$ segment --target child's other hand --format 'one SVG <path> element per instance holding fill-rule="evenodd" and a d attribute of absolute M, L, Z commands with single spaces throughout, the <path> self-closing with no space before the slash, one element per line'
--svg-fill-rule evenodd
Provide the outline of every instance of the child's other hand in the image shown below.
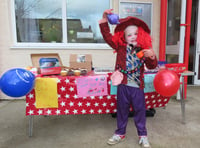
<path fill-rule="evenodd" d="M 153 50 L 151 49 L 144 49 L 142 50 L 144 54 L 144 57 L 148 57 L 153 60 L 155 59 L 155 54 Z"/>

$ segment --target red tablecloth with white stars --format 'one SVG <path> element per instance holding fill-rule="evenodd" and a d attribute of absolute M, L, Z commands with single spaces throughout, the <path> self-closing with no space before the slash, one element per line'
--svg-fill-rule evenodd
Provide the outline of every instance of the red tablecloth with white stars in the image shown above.
<path fill-rule="evenodd" d="M 107 74 L 107 79 L 108 95 L 100 96 L 91 96 L 87 97 L 79 98 L 77 94 L 77 87 L 75 82 L 76 80 L 79 76 L 50 76 L 53 78 L 57 78 L 58 80 L 57 84 L 58 100 L 58 108 L 36 108 L 35 101 L 36 101 L 35 96 L 35 90 L 33 89 L 30 93 L 26 95 L 26 114 L 27 116 L 34 115 L 58 115 L 79 114 L 102 114 L 115 113 L 117 112 L 116 107 L 116 95 L 110 95 L 110 77 L 111 73 Z M 166 106 L 170 98 L 171 97 L 166 97 L 162 96 L 156 92 L 148 92 L 150 93 L 145 93 L 146 107 L 147 109 L 152 108 L 162 107 Z"/>

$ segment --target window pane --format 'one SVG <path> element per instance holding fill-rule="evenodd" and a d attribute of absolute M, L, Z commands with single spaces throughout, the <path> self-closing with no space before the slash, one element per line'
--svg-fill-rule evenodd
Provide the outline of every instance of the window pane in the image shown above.
<path fill-rule="evenodd" d="M 152 18 L 151 14 L 152 12 L 152 5 L 151 3 L 129 2 L 120 2 L 120 18 L 124 18 L 129 16 L 133 16 L 138 18 L 142 20 L 146 23 L 147 23 L 148 26 L 151 30 L 151 22 Z"/>
<path fill-rule="evenodd" d="M 62 0 L 15 0 L 15 10 L 16 20 L 17 40 L 19 42 L 61 42 L 62 40 Z"/>
<path fill-rule="evenodd" d="M 104 43 L 104 41 L 102 37 L 99 29 L 98 20 L 102 18 L 102 15 L 105 9 L 109 9 L 110 7 L 110 1 L 108 0 L 67 0 L 67 13 L 66 11 L 67 19 L 67 33 L 68 43 Z"/>
<path fill-rule="evenodd" d="M 178 41 L 179 42 L 180 27 L 180 23 L 181 7 L 181 0 L 168 0 L 168 19 L 167 24 L 168 22 L 167 27 L 167 45 L 176 45 Z"/>
<path fill-rule="evenodd" d="M 168 0 L 168 8 L 167 25 L 166 50 L 166 59 L 168 63 L 178 63 L 179 59 L 179 52 L 180 30 L 180 25 L 181 7 L 181 0 Z"/>

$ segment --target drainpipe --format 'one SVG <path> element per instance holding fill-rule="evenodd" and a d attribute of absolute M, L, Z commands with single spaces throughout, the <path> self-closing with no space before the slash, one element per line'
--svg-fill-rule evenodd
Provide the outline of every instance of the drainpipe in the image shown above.
<path fill-rule="evenodd" d="M 167 18 L 167 8 L 168 0 L 161 0 L 161 7 L 160 12 L 161 10 L 160 17 L 160 37 L 159 52 L 159 60 L 161 61 L 165 61 L 166 47 L 166 34 Z"/>
<path fill-rule="evenodd" d="M 189 55 L 190 41 L 190 33 L 191 21 L 192 5 L 192 0 L 187 0 L 187 8 L 186 21 L 186 25 L 185 23 L 186 27 L 186 30 L 185 43 L 184 59 L 184 62 L 186 66 L 187 71 L 188 70 L 188 66 L 189 62 L 188 63 L 189 59 Z"/>
<path fill-rule="evenodd" d="M 186 25 L 185 23 L 186 27 L 186 31 L 185 42 L 184 59 L 184 63 L 186 66 L 186 70 L 188 70 L 189 59 L 189 55 L 190 41 L 190 35 L 191 25 L 191 21 L 192 5 L 192 0 L 187 0 L 187 6 L 186 21 Z M 187 77 L 185 77 L 184 82 L 186 84 L 184 88 L 185 88 L 185 97 L 187 93 Z"/>
<path fill-rule="evenodd" d="M 179 63 L 183 63 L 184 59 L 184 47 L 185 43 L 184 45 L 185 41 L 185 27 L 186 27 L 185 23 L 186 9 L 186 0 L 182 0 L 181 7 L 181 15 L 180 30 L 180 41 L 179 56 Z"/>
<path fill-rule="evenodd" d="M 184 63 L 184 54 L 185 38 L 185 30 L 186 26 L 185 22 L 186 18 L 186 6 L 187 0 L 182 0 L 181 3 L 182 1 L 181 6 L 181 15 L 180 30 L 180 40 L 179 55 L 179 60 L 178 58 L 179 63 Z M 180 92 L 179 90 L 177 93 L 177 100 L 180 100 L 181 99 Z M 187 86 L 186 82 L 184 87 L 185 93 L 186 91 L 186 86 Z M 182 78 L 180 78 L 180 82 L 182 82 Z M 184 95 L 186 98 L 186 93 Z M 181 88 L 183 87 L 181 86 L 180 86 Z"/>

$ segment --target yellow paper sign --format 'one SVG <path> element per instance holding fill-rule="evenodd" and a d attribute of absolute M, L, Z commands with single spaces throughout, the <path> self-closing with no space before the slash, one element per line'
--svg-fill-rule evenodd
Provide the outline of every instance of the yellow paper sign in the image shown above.
<path fill-rule="evenodd" d="M 58 108 L 58 102 L 57 85 L 57 78 L 36 78 L 35 89 L 36 106 L 36 108 Z"/>

